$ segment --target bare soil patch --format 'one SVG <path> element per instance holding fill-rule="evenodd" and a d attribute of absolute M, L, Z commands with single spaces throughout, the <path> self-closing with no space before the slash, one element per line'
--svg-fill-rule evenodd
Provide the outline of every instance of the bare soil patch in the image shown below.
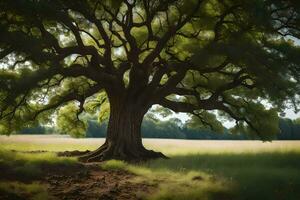
<path fill-rule="evenodd" d="M 69 151 L 57 152 L 57 156 L 64 157 L 76 157 L 84 155 L 89 153 L 92 152 L 88 150 L 84 151 L 80 151 L 77 150 L 73 151 Z"/>
<path fill-rule="evenodd" d="M 114 169 L 108 170 L 102 169 L 99 163 L 81 163 L 67 164 L 63 163 L 59 164 L 40 163 L 38 167 L 41 172 L 36 176 L 27 177 L 15 172 L 10 166 L 2 164 L 0 165 L 0 169 L 3 173 L 0 178 L 1 181 L 15 181 L 28 184 L 32 182 L 38 182 L 46 187 L 50 199 L 57 200 L 55 199 L 64 200 L 112 200 L 134 200 L 141 199 L 147 193 L 148 193 L 156 187 L 145 182 L 141 183 L 134 182 L 131 180 L 137 176 L 127 171 Z M 11 200 L 13 199 L 20 200 L 30 199 L 31 194 L 16 194 L 8 193 L 4 191 L 0 191 L 0 200 Z M 39 153 L 34 151 L 28 151 L 25 153 Z M 73 152 L 70 156 L 74 156 Z"/>
<path fill-rule="evenodd" d="M 98 164 L 89 163 L 91 164 L 79 164 L 78 167 L 68 168 L 62 168 L 58 166 L 53 169 L 49 168 L 47 173 L 43 182 L 47 185 L 50 196 L 51 195 L 56 199 L 67 199 L 82 200 L 86 199 L 95 200 L 101 199 L 106 200 L 130 200 L 141 199 L 142 195 L 149 192 L 154 187 L 150 185 L 145 183 L 134 183 L 129 180 L 136 176 L 124 170 L 102 170 Z"/>

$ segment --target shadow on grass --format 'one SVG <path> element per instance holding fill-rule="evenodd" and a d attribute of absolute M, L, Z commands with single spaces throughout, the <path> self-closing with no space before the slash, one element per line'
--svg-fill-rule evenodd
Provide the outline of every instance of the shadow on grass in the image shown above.
<path fill-rule="evenodd" d="M 270 152 L 268 153 L 241 153 L 197 154 L 175 155 L 167 160 L 155 160 L 139 165 L 131 165 L 117 161 L 113 161 L 103 165 L 104 168 L 111 169 L 128 169 L 131 171 L 144 176 L 142 181 L 151 182 L 159 187 L 159 192 L 148 199 L 193 200 L 201 199 L 212 200 L 233 200 L 237 199 L 250 200 L 300 200 L 300 152 Z M 16 194 L 20 194 L 20 190 L 31 193 L 34 191 L 39 195 L 45 195 L 42 189 L 37 187 L 33 182 L 40 180 L 48 170 L 58 173 L 72 172 L 72 168 L 78 166 L 78 164 L 75 159 L 65 158 L 59 158 L 53 153 L 44 153 L 30 154 L 0 150 L 0 198 L 3 191 L 11 195 Z M 14 185 L 14 189 L 8 188 L 6 183 L 9 181 L 18 181 L 19 186 Z M 40 199 L 46 199 L 44 196 Z M 17 199 L 17 195 L 13 198 Z M 1 185 L 1 182 L 6 184 Z"/>
<path fill-rule="evenodd" d="M 53 170 L 57 170 L 58 173 L 66 168 L 70 168 L 78 166 L 75 159 L 67 158 L 59 158 L 53 153 L 42 152 L 40 153 L 28 153 L 16 152 L 4 150 L 0 150 L 0 171 L 4 173 L 0 176 L 0 180 L 12 180 L 24 182 L 31 182 L 43 178 L 46 173 Z"/>
<path fill-rule="evenodd" d="M 48 199 L 48 194 L 45 185 L 41 184 L 49 172 L 54 172 L 58 174 L 68 172 L 72 172 L 72 169 L 81 167 L 75 161 L 75 159 L 59 158 L 58 159 L 54 153 L 48 153 L 44 152 L 38 153 L 23 153 L 4 150 L 0 150 L 0 198 L 2 200 L 9 200 L 13 199 L 18 200 L 25 200 L 29 199 L 42 200 Z"/>
<path fill-rule="evenodd" d="M 155 160 L 143 165 L 154 172 L 160 171 L 179 172 L 188 174 L 190 172 L 203 172 L 212 175 L 215 179 L 224 178 L 230 182 L 234 183 L 235 187 L 233 193 L 237 195 L 233 199 L 279 200 L 300 200 L 300 152 L 274 152 L 270 153 L 243 153 L 237 154 L 231 153 L 209 154 L 192 154 L 172 157 L 168 160 Z"/>

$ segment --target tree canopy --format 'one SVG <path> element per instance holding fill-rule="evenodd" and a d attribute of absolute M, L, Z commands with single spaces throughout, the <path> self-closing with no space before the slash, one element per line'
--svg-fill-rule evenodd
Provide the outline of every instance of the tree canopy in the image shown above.
<path fill-rule="evenodd" d="M 131 104 L 142 112 L 141 117 L 156 103 L 175 112 L 187 112 L 192 116 L 191 124 L 202 127 L 209 127 L 213 130 L 222 130 L 222 119 L 236 121 L 236 130 L 254 134 L 265 140 L 271 139 L 278 131 L 278 113 L 284 110 L 290 104 L 297 110 L 300 92 L 300 48 L 297 42 L 300 37 L 300 2 L 296 0 L 126 0 L 1 0 L 0 8 L 0 132 L 8 134 L 26 124 L 51 120 L 54 114 L 58 115 L 58 121 L 64 129 L 72 128 L 76 131 L 84 131 L 87 125 L 80 120 L 80 113 L 85 112 L 99 115 L 100 120 L 122 108 L 118 101 L 123 101 L 125 105 Z"/>

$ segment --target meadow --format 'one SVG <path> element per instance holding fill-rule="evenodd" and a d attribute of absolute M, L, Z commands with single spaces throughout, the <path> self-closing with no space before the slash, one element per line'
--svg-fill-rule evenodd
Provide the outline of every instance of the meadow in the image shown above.
<path fill-rule="evenodd" d="M 228 200 L 234 199 L 253 200 L 300 200 L 300 141 L 275 141 L 271 142 L 251 141 L 223 141 L 201 140 L 144 139 L 144 143 L 147 148 L 162 152 L 171 158 L 150 161 L 145 163 L 131 164 L 113 160 L 99 164 L 99 171 L 103 170 L 107 172 L 124 171 L 134 174 L 129 181 L 137 185 L 146 183 L 151 186 L 150 192 L 139 193 L 135 196 L 140 199 L 161 200 Z M 6 198 L 23 199 L 54 199 L 47 191 L 47 184 L 41 184 L 38 177 L 43 175 L 42 172 L 46 165 L 69 167 L 77 164 L 76 158 L 58 157 L 55 152 L 61 151 L 84 150 L 93 150 L 103 143 L 104 139 L 73 139 L 65 136 L 49 135 L 23 136 L 16 135 L 12 136 L 0 136 L 0 196 L 4 193 Z"/>

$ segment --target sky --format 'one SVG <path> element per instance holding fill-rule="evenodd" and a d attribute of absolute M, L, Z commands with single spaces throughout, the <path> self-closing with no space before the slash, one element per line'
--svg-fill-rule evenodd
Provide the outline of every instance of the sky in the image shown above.
<path fill-rule="evenodd" d="M 291 109 L 287 109 L 286 111 L 285 109 L 286 116 L 284 117 L 292 119 L 300 118 L 300 112 L 296 113 Z"/>

